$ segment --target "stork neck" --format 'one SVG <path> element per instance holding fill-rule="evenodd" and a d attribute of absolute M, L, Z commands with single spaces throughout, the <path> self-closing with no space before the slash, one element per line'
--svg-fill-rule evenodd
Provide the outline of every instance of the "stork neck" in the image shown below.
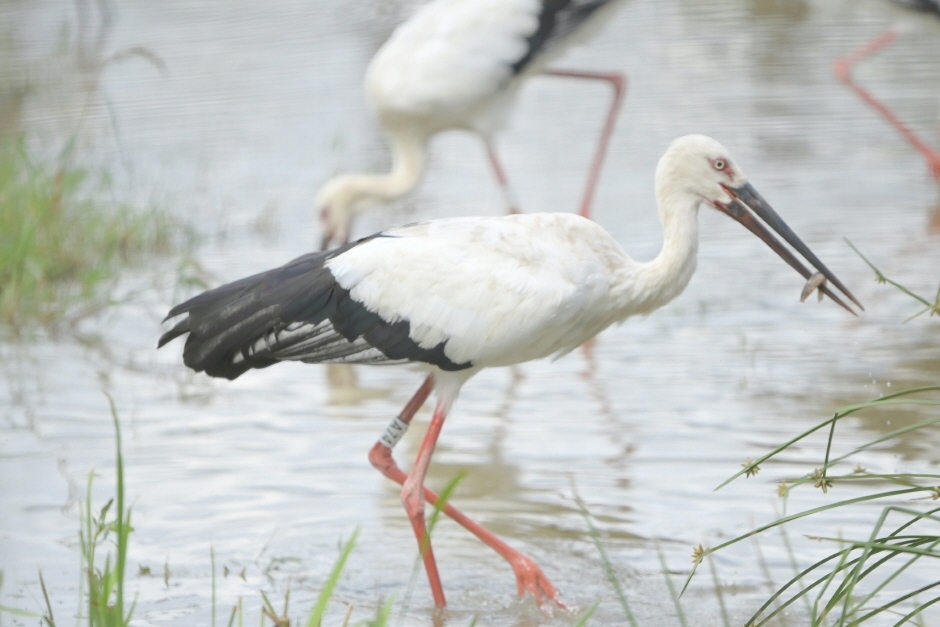
<path fill-rule="evenodd" d="M 664 238 L 660 253 L 651 261 L 638 264 L 631 273 L 630 293 L 627 299 L 630 314 L 645 314 L 663 306 L 679 295 L 689 283 L 696 267 L 698 243 L 698 207 L 701 201 L 697 196 L 681 193 L 670 193 L 662 190 L 657 193 L 658 203 Z"/>
<path fill-rule="evenodd" d="M 380 203 L 393 200 L 409 192 L 417 185 L 424 170 L 426 146 L 426 142 L 424 138 L 411 133 L 400 132 L 396 133 L 392 132 L 390 136 L 393 153 L 393 166 L 389 173 L 377 175 L 359 175 L 354 178 L 361 198 L 368 204 Z"/>

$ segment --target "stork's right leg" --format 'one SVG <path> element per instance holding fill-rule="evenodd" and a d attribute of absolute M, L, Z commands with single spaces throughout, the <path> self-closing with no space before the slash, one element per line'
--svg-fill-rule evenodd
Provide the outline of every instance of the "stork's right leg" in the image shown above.
<path fill-rule="evenodd" d="M 541 569 L 534 561 L 510 546 L 450 504 L 446 504 L 442 511 L 449 517 L 469 531 L 507 560 L 514 571 L 517 581 L 517 591 L 520 597 L 529 591 L 541 605 L 545 597 L 563 607 L 558 598 L 558 593 Z M 429 376 L 379 441 L 374 445 L 369 455 L 369 460 L 383 475 L 403 486 L 408 477 L 397 465 L 391 454 L 391 449 L 401 437 L 414 415 L 427 399 L 433 387 L 433 378 Z M 439 496 L 427 488 L 423 488 L 424 498 L 432 504 L 437 504 Z"/>
<path fill-rule="evenodd" d="M 590 219 L 594 195 L 606 155 L 609 142 L 612 135 L 625 93 L 626 85 L 626 78 L 623 74 L 617 73 L 556 69 L 543 69 L 542 72 L 547 75 L 571 78 L 605 81 L 612 86 L 614 93 L 593 157 L 578 214 Z"/>
<path fill-rule="evenodd" d="M 487 139 L 485 146 L 488 160 L 498 184 L 507 209 L 507 214 L 516 214 L 520 213 L 519 204 L 512 189 L 509 184 L 508 178 L 499 158 L 494 146 Z"/>

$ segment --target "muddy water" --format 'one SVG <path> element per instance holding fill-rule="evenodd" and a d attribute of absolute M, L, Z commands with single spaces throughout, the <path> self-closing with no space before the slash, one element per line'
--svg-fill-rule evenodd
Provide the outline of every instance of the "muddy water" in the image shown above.
<path fill-rule="evenodd" d="M 736 0 L 710 2 L 634 0 L 588 45 L 570 52 L 563 66 L 626 71 L 630 88 L 597 200 L 597 218 L 639 260 L 654 257 L 662 240 L 651 193 L 654 163 L 670 139 L 689 132 L 710 133 L 731 149 L 756 186 L 869 308 L 858 320 L 828 303 L 797 302 L 802 280 L 738 226 L 704 209 L 699 270 L 685 294 L 660 312 L 607 331 L 597 340 L 593 368 L 579 351 L 558 361 L 483 373 L 467 385 L 441 439 L 428 482 L 437 488 L 464 472 L 453 502 L 540 562 L 573 611 L 548 614 L 515 599 L 512 575 L 504 563 L 449 521 L 436 528 L 434 542 L 451 608 L 435 618 L 422 572 L 408 596 L 416 549 L 395 488 L 369 467 L 364 454 L 420 381 L 407 369 L 359 369 L 366 397 L 354 403 L 336 403 L 323 368 L 285 364 L 227 383 L 192 375 L 180 366 L 178 346 L 154 352 L 162 315 L 179 296 L 176 259 L 160 260 L 127 279 L 128 303 L 78 327 L 76 339 L 1 344 L 4 413 L 0 433 L 0 568 L 5 576 L 0 605 L 40 609 L 37 568 L 42 568 L 58 618 L 74 614 L 78 576 L 77 503 L 90 470 L 97 470 L 96 503 L 113 493 L 113 432 L 103 391 L 112 393 L 123 421 L 126 474 L 134 520 L 128 586 L 137 597 L 136 625 L 209 625 L 212 619 L 211 549 L 216 557 L 218 622 L 243 597 L 247 620 L 258 620 L 261 589 L 275 600 L 291 589 L 291 616 L 304 614 L 335 558 L 337 542 L 360 526 L 360 538 L 325 624 L 340 624 L 347 602 L 365 619 L 383 598 L 409 599 L 398 624 L 499 625 L 569 624 L 576 611 L 601 600 L 593 625 L 619 625 L 625 620 L 573 499 L 573 484 L 589 508 L 641 626 L 676 625 L 656 550 L 657 541 L 678 583 L 688 570 L 693 545 L 710 546 L 771 519 L 781 508 L 774 481 L 811 470 L 823 456 L 820 438 L 748 480 L 712 491 L 741 465 L 844 405 L 937 380 L 940 364 L 936 318 L 903 323 L 917 304 L 872 280 L 872 274 L 842 240 L 847 236 L 891 277 L 924 294 L 936 289 L 940 247 L 926 227 L 938 193 L 918 155 L 831 76 L 830 61 L 896 22 L 901 14 L 877 2 Z M 29 130 L 39 150 L 51 150 L 76 131 L 85 158 L 110 168 L 118 192 L 173 208 L 202 236 L 194 258 L 215 281 L 228 280 L 289 260 L 318 241 L 311 199 L 332 173 L 388 167 L 383 137 L 365 107 L 360 83 L 366 63 L 408 6 L 363 2 L 123 2 L 113 7 L 113 30 L 96 45 L 100 14 L 69 2 L 2 2 L 4 81 L 30 79 L 22 104 L 2 119 Z M 529 83 L 499 144 L 516 190 L 526 210 L 573 210 L 608 93 L 599 86 L 538 77 Z M 393 223 L 436 216 L 498 213 L 501 205 L 476 138 L 455 133 L 435 140 L 430 168 L 419 192 L 358 224 L 361 235 Z M 899 43 L 860 68 L 857 75 L 935 145 L 940 78 L 940 25 L 918 19 Z M 742 623 L 769 589 L 750 544 L 718 555 L 717 570 L 731 617 Z M 826 549 L 799 534 L 864 536 L 880 505 L 794 526 L 790 537 L 799 558 L 807 563 Z M 864 454 L 868 468 L 914 470 L 938 463 L 936 449 L 920 435 Z M 683 604 L 694 625 L 721 624 L 714 581 L 705 573 L 694 580 Z M 845 425 L 844 449 L 924 414 L 871 414 Z M 88 69 L 126 47 L 142 47 L 162 61 L 162 72 L 142 56 L 106 64 L 90 97 L 75 90 L 94 82 Z M 775 534 L 760 545 L 774 581 L 789 578 L 788 554 Z M 414 456 L 427 415 L 396 450 L 403 461 Z M 788 512 L 823 503 L 822 495 L 792 496 Z M 83 46 L 85 70 L 57 48 Z M 3 624 L 35 624 L 35 620 L 2 616 Z"/>

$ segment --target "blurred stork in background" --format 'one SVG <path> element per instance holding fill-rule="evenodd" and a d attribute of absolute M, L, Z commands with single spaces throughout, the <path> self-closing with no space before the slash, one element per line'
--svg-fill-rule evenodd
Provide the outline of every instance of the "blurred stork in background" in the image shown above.
<path fill-rule="evenodd" d="M 494 133 L 501 127 L 525 78 L 535 74 L 606 81 L 615 91 L 593 159 L 579 209 L 581 216 L 588 216 L 608 144 L 624 94 L 625 79 L 622 74 L 545 68 L 546 64 L 561 55 L 568 47 L 593 33 L 624 0 L 432 0 L 396 29 L 370 62 L 364 82 L 369 101 L 390 139 L 394 161 L 390 173 L 336 176 L 322 187 L 316 199 L 321 222 L 323 249 L 348 242 L 353 216 L 371 206 L 398 198 L 415 188 L 426 166 L 427 143 L 433 135 L 452 128 L 474 131 L 482 138 L 490 164 L 510 214 L 519 209 L 494 145 Z"/>
<path fill-rule="evenodd" d="M 426 167 L 427 144 L 433 135 L 451 129 L 470 130 L 480 136 L 508 213 L 518 213 L 519 207 L 494 144 L 494 134 L 501 128 L 525 79 L 534 74 L 603 81 L 613 86 L 613 98 L 598 140 L 579 207 L 579 214 L 588 217 L 608 146 L 623 99 L 626 81 L 622 74 L 545 68 L 568 48 L 593 34 L 624 0 L 432 0 L 399 26 L 373 57 L 366 72 L 365 85 L 369 101 L 390 139 L 394 161 L 389 173 L 341 175 L 329 180 L 319 191 L 316 202 L 320 218 L 323 250 L 347 243 L 355 214 L 405 195 L 417 185 Z M 360 387 L 351 365 L 331 364 L 326 368 L 331 403 L 345 404 L 380 395 L 383 391 Z"/>

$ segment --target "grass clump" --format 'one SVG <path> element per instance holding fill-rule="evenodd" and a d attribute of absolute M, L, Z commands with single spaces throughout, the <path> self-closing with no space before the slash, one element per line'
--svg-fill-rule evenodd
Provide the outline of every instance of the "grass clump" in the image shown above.
<path fill-rule="evenodd" d="M 147 254 L 167 251 L 171 245 L 173 229 L 168 215 L 154 209 L 139 209 L 113 199 L 108 193 L 107 178 L 95 176 L 73 164 L 69 146 L 51 163 L 32 157 L 23 138 L 0 140 L 0 324 L 16 327 L 35 321 L 49 325 L 70 314 L 93 311 L 107 304 L 106 287 L 117 277 L 122 266 Z"/>
<path fill-rule="evenodd" d="M 132 617 L 135 602 L 125 610 L 125 571 L 129 537 L 131 531 L 130 510 L 125 504 L 125 489 L 120 424 L 112 398 L 107 396 L 115 429 L 116 445 L 116 495 L 96 512 L 92 504 L 93 471 L 89 474 L 84 502 L 80 509 L 81 526 L 79 531 L 80 563 L 78 625 L 86 618 L 88 627 L 127 627 Z M 56 627 L 57 623 L 41 570 L 38 577 L 46 610 L 40 616 L 21 610 L 0 605 L 0 614 L 7 613 L 14 615 L 39 618 L 41 627 Z M 103 560 L 100 559 L 101 548 L 109 541 L 114 543 L 115 555 L 108 551 Z M 84 613 L 80 604 L 85 604 Z"/>
<path fill-rule="evenodd" d="M 927 419 L 892 430 L 840 454 L 834 454 L 836 426 L 844 419 L 865 410 L 890 411 L 912 406 L 940 409 L 940 386 L 929 386 L 900 392 L 839 409 L 834 415 L 761 456 L 723 483 L 722 487 L 742 475 L 749 476 L 763 463 L 780 455 L 815 433 L 828 431 L 825 453 L 819 467 L 803 476 L 780 481 L 778 493 L 786 499 L 795 488 L 811 487 L 828 493 L 841 485 L 854 484 L 865 488 L 865 494 L 781 517 L 748 533 L 696 553 L 696 568 L 705 556 L 797 519 L 880 500 L 892 503 L 882 509 L 867 536 L 858 538 L 839 537 L 835 534 L 813 536 L 814 540 L 831 543 L 837 548 L 824 558 L 798 571 L 764 603 L 745 625 L 756 627 L 770 624 L 799 602 L 805 606 L 807 615 L 806 626 L 887 624 L 899 626 L 904 624 L 923 625 L 923 611 L 940 601 L 940 569 L 940 511 L 935 502 L 940 496 L 940 474 L 919 472 L 873 473 L 856 462 L 859 453 L 901 437 L 916 434 L 929 442 L 928 429 L 935 429 L 940 423 L 940 413 Z"/>
<path fill-rule="evenodd" d="M 82 527 L 80 534 L 82 573 L 80 591 L 87 590 L 87 615 L 89 627 L 127 627 L 131 619 L 134 603 L 125 612 L 124 584 L 129 535 L 132 530 L 130 520 L 131 516 L 130 509 L 125 507 L 125 494 L 120 424 L 113 401 L 108 397 L 115 430 L 116 444 L 116 496 L 105 504 L 96 515 L 92 505 L 92 487 L 93 473 L 89 474 L 85 503 L 81 513 Z M 117 553 L 113 559 L 109 551 L 103 563 L 99 568 L 97 556 L 99 547 L 112 536 Z M 49 627 L 56 627 L 47 598 L 47 614 L 44 618 Z M 109 519 L 108 514 L 114 504 L 113 516 Z"/>

